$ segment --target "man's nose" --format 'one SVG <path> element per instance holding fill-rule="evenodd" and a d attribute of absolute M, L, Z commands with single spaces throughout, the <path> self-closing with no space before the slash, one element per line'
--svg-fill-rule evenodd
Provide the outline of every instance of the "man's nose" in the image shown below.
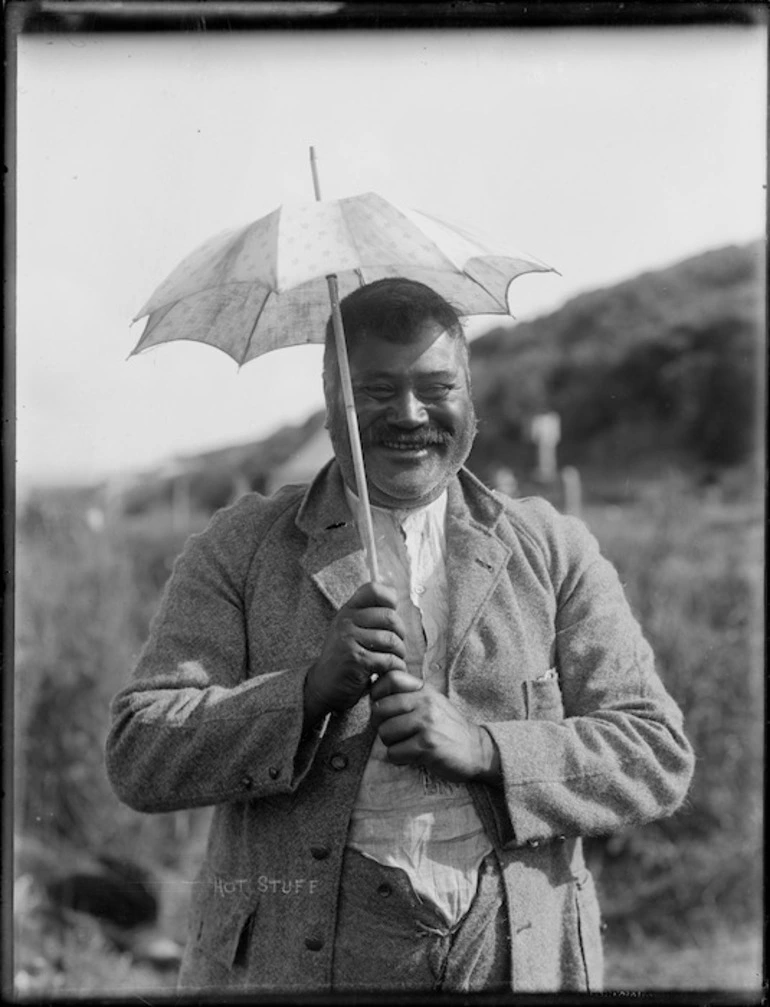
<path fill-rule="evenodd" d="M 390 421 L 396 425 L 409 428 L 424 425 L 429 419 L 423 402 L 410 389 L 401 393 L 393 404 L 391 410 Z"/>

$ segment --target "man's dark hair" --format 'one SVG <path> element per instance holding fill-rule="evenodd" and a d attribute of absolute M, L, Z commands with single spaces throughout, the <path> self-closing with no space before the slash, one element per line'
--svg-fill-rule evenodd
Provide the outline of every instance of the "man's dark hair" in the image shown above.
<path fill-rule="evenodd" d="M 460 340 L 467 356 L 467 344 L 458 313 L 446 299 L 423 283 L 402 277 L 380 279 L 358 288 L 346 296 L 340 303 L 346 342 L 350 350 L 362 334 L 402 344 L 409 342 L 416 330 L 429 321 L 435 322 L 453 337 Z M 336 371 L 335 343 L 332 318 L 330 316 L 326 328 L 324 362 L 324 374 L 327 380 L 332 370 Z"/>
<path fill-rule="evenodd" d="M 452 305 L 430 287 L 420 282 L 401 277 L 382 279 L 360 287 L 349 294 L 341 301 L 340 306 L 346 337 L 350 341 L 354 341 L 357 334 L 363 331 L 372 336 L 397 342 L 407 341 L 417 327 L 428 321 L 434 321 L 455 336 L 462 336 L 462 329 L 458 313 Z M 330 316 L 326 329 L 326 340 L 333 339 L 332 320 Z"/>

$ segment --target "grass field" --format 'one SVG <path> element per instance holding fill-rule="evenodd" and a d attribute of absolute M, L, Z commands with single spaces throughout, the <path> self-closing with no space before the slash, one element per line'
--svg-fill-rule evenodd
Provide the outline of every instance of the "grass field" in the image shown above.
<path fill-rule="evenodd" d="M 589 851 L 606 920 L 606 987 L 621 990 L 742 990 L 753 1003 L 761 968 L 763 641 L 764 517 L 756 486 L 732 475 L 705 489 L 671 472 L 631 484 L 587 486 L 584 518 L 618 568 L 631 603 L 656 651 L 661 675 L 682 708 L 697 757 L 696 777 L 686 805 L 670 820 L 590 844 Z M 189 529 L 172 528 L 162 515 L 102 527 L 57 503 L 20 516 L 18 537 L 16 690 L 17 830 L 56 849 L 72 847 L 132 856 L 152 866 L 163 880 L 163 932 L 181 941 L 184 937 L 185 893 L 200 860 L 205 821 L 196 815 L 140 816 L 118 805 L 105 779 L 102 758 L 109 699 L 126 678 L 174 559 Z M 17 993 L 34 998 L 81 993 L 143 994 L 173 987 L 174 974 L 137 966 L 129 955 L 115 952 L 93 921 L 82 914 L 51 922 L 30 878 L 22 876 L 15 906 Z"/>
<path fill-rule="evenodd" d="M 741 1003 L 759 1003 L 762 979 L 762 936 L 758 925 L 737 930 L 725 927 L 700 935 L 690 933 L 681 944 L 640 934 L 621 943 L 605 940 L 605 989 L 627 991 L 735 991 L 741 994 Z M 82 916 L 60 936 L 41 941 L 41 933 L 24 935 L 27 950 L 34 947 L 35 953 L 27 955 L 16 971 L 16 988 L 19 998 L 55 997 L 73 995 L 134 995 L 172 992 L 176 979 L 175 971 L 162 971 L 135 965 L 130 955 L 118 953 L 110 947 L 90 918 Z"/>
<path fill-rule="evenodd" d="M 741 992 L 745 1003 L 759 1002 L 762 983 L 762 935 L 758 926 L 735 930 L 726 927 L 701 935 L 689 933 L 680 947 L 660 938 L 639 936 L 621 945 L 608 944 L 606 950 L 605 989 L 612 990 L 732 991 Z"/>

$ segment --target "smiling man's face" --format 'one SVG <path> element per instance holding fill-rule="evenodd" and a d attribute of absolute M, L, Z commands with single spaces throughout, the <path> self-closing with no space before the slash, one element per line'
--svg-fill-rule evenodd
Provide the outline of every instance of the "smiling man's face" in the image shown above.
<path fill-rule="evenodd" d="M 386 508 L 415 508 L 436 499 L 465 461 L 471 448 L 477 427 L 470 391 L 466 352 L 461 340 L 449 334 L 437 322 L 427 321 L 414 332 L 409 342 L 396 342 L 359 332 L 348 355 L 371 503 Z M 347 484 L 355 491 L 355 476 L 338 376 L 327 387 L 328 425 L 335 453 Z"/>

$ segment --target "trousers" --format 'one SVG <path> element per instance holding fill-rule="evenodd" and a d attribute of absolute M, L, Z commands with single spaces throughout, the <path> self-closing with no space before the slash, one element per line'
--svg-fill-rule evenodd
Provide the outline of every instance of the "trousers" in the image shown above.
<path fill-rule="evenodd" d="M 451 992 L 511 990 L 511 977 L 509 928 L 502 880 L 493 855 L 488 855 L 480 865 L 478 888 L 467 914 L 452 928 L 432 906 L 417 897 L 406 873 L 398 868 L 384 866 L 354 850 L 345 850 L 331 986 L 336 991 L 436 991 Z"/>

